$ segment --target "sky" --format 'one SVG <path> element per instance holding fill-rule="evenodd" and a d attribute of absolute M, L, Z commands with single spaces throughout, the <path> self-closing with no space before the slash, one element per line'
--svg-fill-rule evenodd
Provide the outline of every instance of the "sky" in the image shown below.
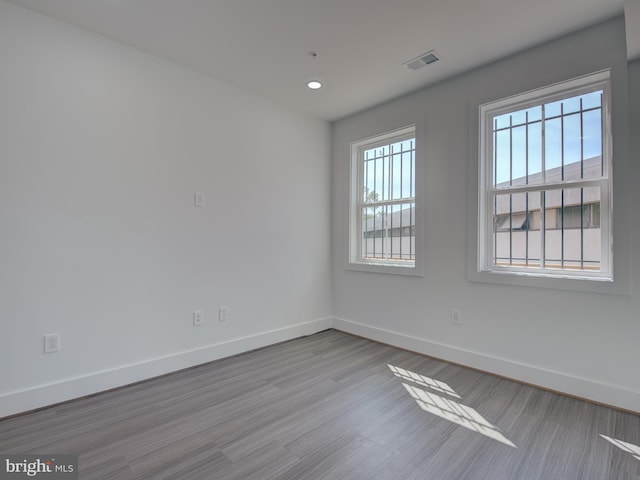
<path fill-rule="evenodd" d="M 495 158 L 494 175 L 497 184 L 541 172 L 544 152 L 545 171 L 602 155 L 602 111 L 601 104 L 603 91 L 599 90 L 562 100 L 503 114 L 493 118 Z M 413 183 L 415 172 L 415 139 L 408 139 L 403 141 L 366 150 L 364 154 L 364 197 L 375 191 L 377 200 L 390 200 L 407 199 L 416 195 Z M 597 170 L 589 170 L 597 174 Z"/>
<path fill-rule="evenodd" d="M 508 113 L 494 117 L 495 175 L 495 183 L 499 184 L 517 178 L 524 177 L 528 171 L 529 175 L 541 172 L 543 147 L 542 130 L 543 124 L 542 120 L 543 110 L 545 135 L 544 143 L 545 159 L 545 170 L 559 167 L 563 164 L 575 163 L 585 159 L 601 155 L 602 149 L 601 118 L 601 90 L 556 102 Z M 584 111 L 580 114 L 580 102 Z M 581 146 L 581 123 L 583 133 Z"/>
<path fill-rule="evenodd" d="M 379 200 L 390 200 L 412 198 L 415 194 L 414 182 L 415 174 L 415 139 L 408 139 L 403 141 L 367 150 L 364 153 L 364 185 L 365 197 L 369 192 L 376 191 Z M 393 170 L 390 175 L 389 169 L 390 164 Z"/>

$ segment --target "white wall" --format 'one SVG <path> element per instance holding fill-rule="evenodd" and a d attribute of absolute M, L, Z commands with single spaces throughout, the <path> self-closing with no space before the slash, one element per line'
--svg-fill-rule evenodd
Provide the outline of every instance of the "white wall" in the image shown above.
<path fill-rule="evenodd" d="M 632 127 L 636 137 L 639 129 L 638 87 L 640 80 L 636 64 L 628 78 L 625 45 L 624 19 L 619 18 L 565 37 L 345 119 L 333 124 L 333 277 L 334 327 L 539 385 L 640 412 L 640 347 L 640 294 L 631 284 L 631 273 L 639 271 L 638 256 L 631 249 L 632 237 L 640 238 L 635 190 L 640 182 L 637 142 L 633 151 L 635 157 L 631 163 L 629 144 L 629 84 L 634 88 L 636 121 Z M 558 288 L 558 282 L 547 282 L 553 288 L 523 287 L 474 281 L 477 196 L 478 106 L 483 103 L 602 69 L 611 67 L 613 87 L 615 242 L 615 286 L 591 289 L 602 293 L 589 293 Z M 425 201 L 425 276 L 420 278 L 349 271 L 344 269 L 348 234 L 349 143 L 405 125 L 421 117 L 425 118 L 426 136 Z M 450 309 L 460 309 L 461 327 L 450 324 Z"/>
<path fill-rule="evenodd" d="M 0 0 L 0 417 L 118 385 L 326 328 L 330 325 L 330 125 L 286 109 L 157 58 L 15 6 Z M 54 354 L 43 354 L 43 334 L 60 333 L 62 350 Z M 196 308 L 205 310 L 205 326 L 191 327 L 191 315 Z M 193 207 L 194 191 L 206 193 L 206 208 Z M 217 307 L 229 305 L 230 321 L 217 322 Z"/>

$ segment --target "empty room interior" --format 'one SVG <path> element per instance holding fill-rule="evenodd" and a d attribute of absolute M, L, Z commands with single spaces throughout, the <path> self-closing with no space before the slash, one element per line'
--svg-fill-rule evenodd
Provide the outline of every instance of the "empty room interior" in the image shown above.
<path fill-rule="evenodd" d="M 640 0 L 325 1 L 291 0 L 0 0 L 0 478 L 37 478 L 58 467 L 58 478 L 127 479 L 640 479 L 640 292 L 634 279 L 640 275 L 640 196 Z"/>

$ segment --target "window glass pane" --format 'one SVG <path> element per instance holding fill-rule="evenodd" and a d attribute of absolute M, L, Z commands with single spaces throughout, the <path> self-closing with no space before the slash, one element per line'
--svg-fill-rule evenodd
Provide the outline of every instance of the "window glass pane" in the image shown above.
<path fill-rule="evenodd" d="M 391 216 L 389 232 L 390 241 L 389 252 L 391 258 L 402 260 L 413 260 L 415 252 L 415 238 L 414 234 L 415 226 L 415 207 L 413 203 L 404 203 L 390 206 Z"/>
<path fill-rule="evenodd" d="M 529 184 L 540 184 L 542 180 L 541 172 L 542 168 L 542 126 L 541 122 L 539 122 L 528 125 L 528 168 Z"/>
<path fill-rule="evenodd" d="M 565 229 L 579 229 L 582 227 L 583 215 L 583 207 L 579 204 L 574 205 L 565 205 L 562 217 L 563 221 L 563 225 Z"/>
<path fill-rule="evenodd" d="M 494 211 L 493 215 L 494 231 L 494 264 L 527 267 L 540 267 L 540 195 L 536 193 L 516 193 L 518 194 L 496 195 L 493 202 Z"/>
<path fill-rule="evenodd" d="M 528 266 L 530 255 L 529 242 L 530 244 L 530 228 L 528 201 L 528 193 L 512 194 L 512 228 L 511 237 L 512 259 L 512 264 L 519 266 Z"/>
<path fill-rule="evenodd" d="M 596 187 L 583 188 L 583 196 L 585 207 L 584 220 L 585 224 L 583 232 L 584 236 L 583 241 L 583 268 L 586 270 L 600 270 L 602 258 L 602 238 L 600 212 L 601 200 L 600 189 Z"/>
<path fill-rule="evenodd" d="M 362 209 L 362 254 L 363 259 L 378 258 L 381 254 L 381 245 L 378 239 L 382 234 L 382 221 L 383 207 L 380 206 L 376 207 L 366 207 Z"/>
<path fill-rule="evenodd" d="M 398 150 L 398 153 L 394 153 L 391 160 L 391 199 L 398 199 L 402 197 L 402 155 Z"/>
<path fill-rule="evenodd" d="M 375 201 L 374 182 L 374 160 L 369 160 L 364 162 L 363 167 L 363 176 L 364 174 L 363 183 L 363 201 L 368 202 Z"/>
<path fill-rule="evenodd" d="M 564 207 L 562 212 L 563 240 L 564 268 L 571 269 L 582 269 L 584 262 L 584 241 L 587 240 L 585 226 L 591 221 L 582 214 L 587 213 L 591 210 L 584 202 L 584 191 L 580 188 L 574 189 L 565 189 L 564 194 Z"/>
<path fill-rule="evenodd" d="M 512 126 L 521 125 L 525 123 L 526 121 L 526 110 L 520 110 L 511 113 L 511 118 Z"/>
<path fill-rule="evenodd" d="M 561 114 L 561 101 L 555 101 L 557 102 L 548 103 L 544 105 L 544 117 L 547 118 L 558 116 Z"/>
<path fill-rule="evenodd" d="M 601 109 L 585 112 L 583 116 L 583 142 L 584 170 L 584 178 L 589 179 L 600 178 L 602 175 L 602 140 L 601 117 Z"/>
<path fill-rule="evenodd" d="M 379 147 L 381 148 L 369 149 L 363 152 L 363 176 L 363 191 L 364 201 L 379 201 L 383 199 L 383 194 L 385 186 L 384 181 L 385 148 L 388 152 L 388 147 Z"/>
<path fill-rule="evenodd" d="M 373 192 L 374 192 L 373 196 L 379 200 L 383 200 L 383 186 L 382 182 L 383 174 L 383 159 L 378 154 L 373 162 L 374 166 L 374 173 Z M 381 153 L 380 151 L 377 153 Z"/>
<path fill-rule="evenodd" d="M 587 188 L 575 188 L 547 191 L 545 196 L 546 200 L 545 221 L 545 262 L 547 268 L 559 268 L 571 270 L 585 270 L 596 271 L 600 269 L 601 255 L 600 202 L 600 187 L 589 187 Z"/>
<path fill-rule="evenodd" d="M 509 185 L 510 175 L 511 177 L 510 160 L 510 129 L 499 131 L 495 133 L 495 164 L 494 177 L 495 185 L 500 186 Z"/>
<path fill-rule="evenodd" d="M 591 228 L 600 228 L 601 224 L 600 214 L 601 210 L 601 205 L 600 201 L 591 204 Z M 589 190 L 588 188 L 585 188 L 585 192 Z M 599 194 L 599 189 L 598 192 Z"/>
<path fill-rule="evenodd" d="M 496 195 L 493 199 L 494 250 L 493 253 L 493 265 L 511 265 L 511 224 L 512 220 L 511 215 L 511 197 L 508 193 L 507 195 Z"/>
<path fill-rule="evenodd" d="M 562 101 L 562 110 L 564 114 L 576 112 L 580 111 L 580 96 L 577 96 L 566 99 Z"/>
<path fill-rule="evenodd" d="M 363 259 L 374 260 L 396 260 L 415 261 L 415 203 L 409 202 L 396 204 L 373 207 L 363 207 L 362 212 L 362 244 L 361 248 Z"/>
<path fill-rule="evenodd" d="M 588 109 L 596 107 L 601 107 L 602 103 L 602 89 L 594 92 L 587 94 L 581 96 L 583 104 L 583 109 Z"/>
<path fill-rule="evenodd" d="M 402 154 L 402 198 L 408 198 L 413 197 L 413 174 L 414 170 L 413 165 L 414 156 L 412 152 L 406 152 Z"/>
<path fill-rule="evenodd" d="M 601 196 L 599 187 L 583 188 L 583 224 L 583 270 L 597 271 L 601 269 L 602 253 L 602 238 L 600 213 L 601 209 Z"/>
<path fill-rule="evenodd" d="M 562 267 L 562 240 L 561 217 L 558 213 L 562 204 L 562 190 L 544 191 L 545 206 L 544 223 L 544 231 L 545 235 L 544 240 L 545 244 L 544 259 L 546 268 L 558 269 Z"/>
<path fill-rule="evenodd" d="M 367 149 L 369 150 L 365 150 L 363 155 L 365 161 L 370 160 L 375 157 L 375 149 Z"/>
<path fill-rule="evenodd" d="M 580 114 L 572 114 L 563 117 L 563 155 L 564 175 L 564 180 L 577 180 L 581 178 L 581 135 Z"/>
<path fill-rule="evenodd" d="M 562 150 L 561 121 L 559 117 L 554 119 L 545 121 L 545 182 L 556 182 L 561 180 Z"/>
<path fill-rule="evenodd" d="M 505 114 L 494 117 L 494 129 L 500 129 L 505 128 L 510 126 L 510 122 L 511 114 L 507 113 L 509 114 Z"/>
<path fill-rule="evenodd" d="M 401 167 L 400 162 L 404 144 L 404 142 L 397 142 L 390 145 L 390 155 L 387 160 L 388 160 L 387 182 L 388 194 L 387 199 L 394 199 L 401 198 Z"/>
<path fill-rule="evenodd" d="M 526 111 L 528 118 L 528 122 L 531 122 L 540 121 L 542 117 L 542 107 L 540 106 L 536 106 L 528 109 Z"/>
<path fill-rule="evenodd" d="M 516 186 L 527 184 L 527 150 L 526 127 L 524 124 L 523 126 L 512 128 L 512 185 Z"/>
<path fill-rule="evenodd" d="M 402 150 L 403 152 L 407 152 L 414 151 L 415 149 L 415 139 L 408 139 L 402 142 Z"/>
<path fill-rule="evenodd" d="M 384 147 L 386 148 L 386 153 L 381 157 L 379 161 L 381 166 L 380 171 L 380 196 L 383 201 L 389 199 L 389 164 L 388 147 Z"/>

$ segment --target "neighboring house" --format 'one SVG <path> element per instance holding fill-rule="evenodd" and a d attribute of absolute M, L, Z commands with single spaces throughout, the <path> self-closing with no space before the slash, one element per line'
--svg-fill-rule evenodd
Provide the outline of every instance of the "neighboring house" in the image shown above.
<path fill-rule="evenodd" d="M 362 230 L 362 249 L 364 258 L 373 259 L 415 260 L 415 206 L 401 210 L 391 211 L 391 207 L 381 207 L 371 208 L 370 212 L 363 221 Z"/>
<path fill-rule="evenodd" d="M 565 188 L 545 191 L 544 196 L 529 194 L 497 195 L 494 207 L 495 260 L 497 264 L 506 264 L 536 267 L 540 265 L 541 242 L 545 243 L 545 267 L 566 268 L 600 269 L 601 257 L 600 202 L 599 190 L 595 188 Z M 576 180 L 601 176 L 602 166 L 601 156 L 596 156 L 585 160 L 550 169 L 545 172 L 547 182 L 559 181 L 564 175 L 564 180 Z M 514 179 L 511 186 L 541 183 L 541 173 L 536 173 L 531 175 Z M 541 218 L 544 214 L 546 227 L 544 232 L 540 232 Z M 497 187 L 508 186 L 508 181 L 497 185 Z M 544 201 L 544 208 L 540 207 Z"/>
<path fill-rule="evenodd" d="M 495 259 L 497 264 L 540 266 L 540 244 L 543 240 L 548 257 L 546 267 L 600 269 L 600 200 L 598 189 L 582 188 L 546 190 L 544 197 L 545 208 L 543 212 L 540 195 L 519 194 L 498 196 L 494 208 Z M 390 207 L 371 208 L 362 225 L 363 257 L 371 259 L 396 259 L 413 260 L 415 256 L 415 207 L 389 212 Z M 596 156 L 585 160 L 550 169 L 545 172 L 547 182 L 561 179 L 570 180 L 600 176 L 602 165 L 601 156 Z M 542 175 L 539 171 L 526 177 L 513 179 L 512 186 L 540 183 Z M 540 230 L 541 217 L 544 213 L 547 226 L 542 239 Z M 507 181 L 496 186 L 508 186 Z"/>

